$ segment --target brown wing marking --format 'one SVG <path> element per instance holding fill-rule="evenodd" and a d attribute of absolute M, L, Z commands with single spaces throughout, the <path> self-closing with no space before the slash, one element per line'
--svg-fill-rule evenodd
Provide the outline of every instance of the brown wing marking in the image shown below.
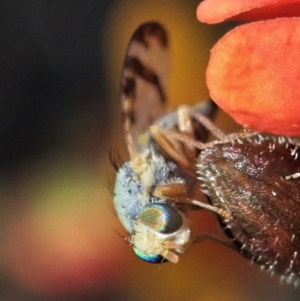
<path fill-rule="evenodd" d="M 149 83 L 152 84 L 157 91 L 159 95 L 162 102 L 166 102 L 166 98 L 165 93 L 162 86 L 161 85 L 159 77 L 149 68 L 143 65 L 141 61 L 138 58 L 132 57 L 127 56 L 125 59 L 124 68 L 131 71 L 135 76 L 139 77 Z M 136 87 L 131 85 L 128 87 L 127 82 L 125 82 L 124 90 L 122 91 L 126 92 L 129 88 L 131 89 Z M 133 78 L 126 78 L 125 76 L 125 80 L 131 79 Z"/>
<path fill-rule="evenodd" d="M 165 114 L 166 92 L 166 80 L 169 68 L 168 39 L 167 34 L 163 26 L 156 22 L 150 22 L 140 26 L 132 36 L 127 52 L 124 63 L 121 85 L 121 102 L 122 116 L 126 140 L 131 158 L 137 156 L 143 149 L 147 147 L 149 137 L 148 130 L 149 126 Z"/>

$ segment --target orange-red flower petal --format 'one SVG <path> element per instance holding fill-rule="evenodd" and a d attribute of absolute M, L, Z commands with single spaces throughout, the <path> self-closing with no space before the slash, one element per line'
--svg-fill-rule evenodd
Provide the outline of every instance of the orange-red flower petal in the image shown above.
<path fill-rule="evenodd" d="M 300 18 L 283 18 L 266 21 L 251 23 L 237 27 L 225 35 L 213 48 L 207 72 L 207 84 L 211 96 L 221 108 L 227 112 L 239 123 L 256 130 L 280 134 L 300 136 L 300 51 Z"/>
<path fill-rule="evenodd" d="M 197 19 L 202 22 L 212 24 L 221 22 L 228 19 L 243 20 L 260 20 L 281 17 L 285 17 L 300 16 L 300 0 L 205 0 L 198 5 L 197 12 Z"/>

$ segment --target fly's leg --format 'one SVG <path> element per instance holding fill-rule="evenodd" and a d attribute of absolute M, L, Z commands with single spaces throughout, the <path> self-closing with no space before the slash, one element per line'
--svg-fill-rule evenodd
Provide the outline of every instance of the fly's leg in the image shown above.
<path fill-rule="evenodd" d="M 212 147 L 217 144 L 222 143 L 230 142 L 236 139 L 241 138 L 247 138 L 252 136 L 257 135 L 257 132 L 245 129 L 243 131 L 236 133 L 226 135 L 217 127 L 205 116 L 199 113 L 190 112 L 191 116 L 192 116 L 197 120 L 215 136 L 219 139 L 206 143 L 202 142 L 191 138 L 186 135 L 167 129 L 161 127 L 161 133 L 170 138 L 176 139 L 182 142 L 187 145 L 191 148 L 193 147 L 197 149 L 201 150 Z"/>
<path fill-rule="evenodd" d="M 192 204 L 208 210 L 214 212 L 223 217 L 227 221 L 232 219 L 232 217 L 231 213 L 226 210 L 223 209 L 206 203 L 198 201 L 199 200 L 191 200 L 190 203 Z"/>
<path fill-rule="evenodd" d="M 199 243 L 207 239 L 211 240 L 226 247 L 235 251 L 237 251 L 237 249 L 235 245 L 234 244 L 227 241 L 225 241 L 211 234 L 206 233 L 202 233 L 202 234 L 197 235 L 193 238 L 192 243 Z"/>
<path fill-rule="evenodd" d="M 195 159 L 198 153 L 195 149 L 201 149 L 201 145 L 206 146 L 204 143 L 207 139 L 210 133 L 214 134 L 219 139 L 223 139 L 226 135 L 213 124 L 209 119 L 215 117 L 218 107 L 210 99 L 201 104 L 193 107 L 183 105 L 179 107 L 177 111 L 171 114 L 176 115 L 176 117 L 170 120 L 166 119 L 164 124 L 155 124 L 150 127 L 150 133 L 159 146 L 162 152 L 170 158 L 181 167 L 190 169 L 195 173 Z M 196 140 L 199 143 L 195 143 Z"/>
<path fill-rule="evenodd" d="M 185 169 L 195 171 L 195 164 L 196 152 L 194 147 L 188 144 L 182 142 L 171 135 L 164 134 L 164 128 L 155 124 L 150 127 L 150 131 L 151 135 L 158 144 L 162 152 L 163 152 L 174 161 L 181 167 Z M 172 132 L 177 133 L 191 140 L 195 140 L 194 131 L 191 119 L 189 112 L 190 108 L 186 106 L 180 106 L 177 111 L 177 115 L 178 121 L 176 129 L 172 130 Z"/>
<path fill-rule="evenodd" d="M 188 106 L 180 106 L 178 109 L 178 130 L 180 134 L 184 135 L 189 138 L 195 140 L 194 130 L 193 127 L 191 117 L 189 113 L 190 109 Z M 195 148 L 186 144 L 182 143 L 181 142 L 181 147 L 188 160 L 193 164 L 197 154 Z"/>
<path fill-rule="evenodd" d="M 155 124 L 150 127 L 150 132 L 152 137 L 156 142 L 159 145 L 160 151 L 173 161 L 188 175 L 189 179 L 186 183 L 180 185 L 172 183 L 165 184 L 161 186 L 156 187 L 152 194 L 157 197 L 171 199 L 176 199 L 178 203 L 191 206 L 187 201 L 187 197 L 191 197 L 202 200 L 206 197 L 201 193 L 198 181 L 196 175 L 196 160 L 197 154 L 196 149 L 192 146 L 182 142 L 170 135 L 167 135 L 162 131 L 166 128 Z M 168 127 L 172 128 L 172 132 L 176 133 L 193 141 L 195 141 L 194 129 L 189 111 L 189 107 L 185 106 L 178 107 L 176 114 L 176 123 Z M 206 129 L 202 128 L 203 132 Z"/>
<path fill-rule="evenodd" d="M 227 135 L 223 132 L 216 126 L 214 124 L 211 120 L 204 115 L 199 112 L 191 110 L 189 110 L 189 114 L 193 117 L 201 124 L 212 134 L 217 138 L 220 140 L 223 140 L 226 136 Z"/>
<path fill-rule="evenodd" d="M 160 151 L 164 153 L 170 158 L 177 164 L 181 167 L 185 169 L 190 169 L 191 164 L 181 148 L 180 149 L 179 139 L 175 139 L 177 138 L 172 136 L 174 135 L 169 133 L 176 133 L 176 132 L 169 130 L 165 131 L 165 129 L 155 124 L 150 127 L 150 131 L 151 135 L 159 146 L 160 147 Z M 182 136 L 187 137 L 181 134 L 178 135 Z"/>

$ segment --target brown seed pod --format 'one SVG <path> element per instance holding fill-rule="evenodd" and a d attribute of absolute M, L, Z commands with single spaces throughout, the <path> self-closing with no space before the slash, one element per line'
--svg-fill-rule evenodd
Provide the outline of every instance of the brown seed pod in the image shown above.
<path fill-rule="evenodd" d="M 272 274 L 277 272 L 288 282 L 297 284 L 299 282 L 300 266 L 300 159 L 298 147 L 289 138 L 258 134 L 246 139 L 235 139 L 230 142 L 217 144 L 202 151 L 198 159 L 198 177 L 202 184 L 202 191 L 209 196 L 212 205 L 222 209 L 229 213 L 229 217 L 222 219 L 229 234 L 234 238 L 234 242 L 243 255 L 250 258 Z"/>

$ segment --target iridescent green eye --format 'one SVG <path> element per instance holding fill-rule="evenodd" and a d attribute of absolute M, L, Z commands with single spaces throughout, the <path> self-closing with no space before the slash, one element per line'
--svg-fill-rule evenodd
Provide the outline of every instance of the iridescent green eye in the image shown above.
<path fill-rule="evenodd" d="M 148 263 L 152 263 L 157 264 L 167 262 L 167 260 L 160 255 L 158 254 L 147 254 L 140 251 L 137 248 L 133 247 L 133 249 L 135 253 L 139 258 L 148 262 Z"/>
<path fill-rule="evenodd" d="M 161 203 L 152 204 L 141 211 L 136 221 L 138 223 L 140 223 L 151 229 L 160 233 L 167 234 L 172 233 L 178 230 L 182 226 L 183 220 L 181 215 L 177 209 L 167 204 Z"/>

